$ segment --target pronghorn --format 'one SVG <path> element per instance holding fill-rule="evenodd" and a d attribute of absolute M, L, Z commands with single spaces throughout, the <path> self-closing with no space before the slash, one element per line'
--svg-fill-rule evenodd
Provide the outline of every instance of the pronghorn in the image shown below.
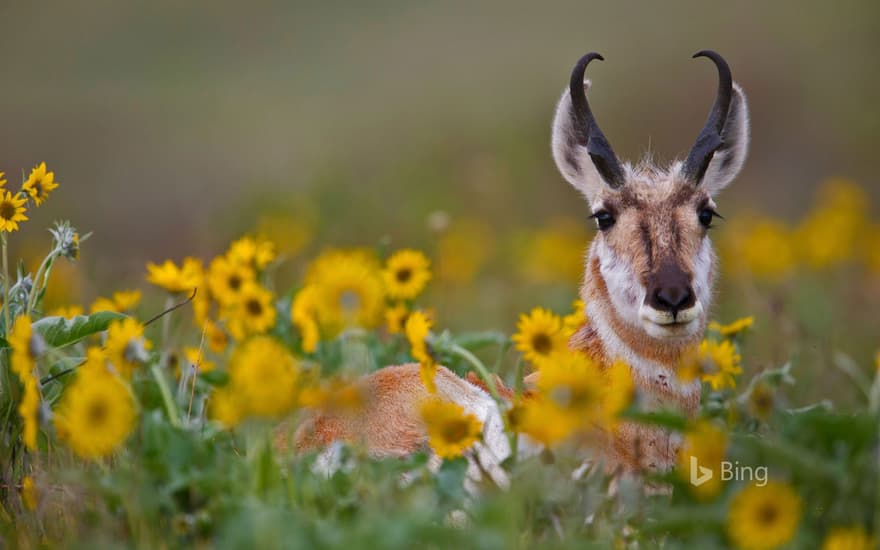
<path fill-rule="evenodd" d="M 647 159 L 635 165 L 620 162 L 596 122 L 586 97 L 590 82 L 583 80 L 589 62 L 603 57 L 596 53 L 585 54 L 575 65 L 567 88 L 558 103 L 552 128 L 552 154 L 563 177 L 585 196 L 599 230 L 587 253 L 581 296 L 586 305 L 587 323 L 571 337 L 569 347 L 587 352 L 593 359 L 606 366 L 618 358 L 629 364 L 635 385 L 648 407 L 673 407 L 692 415 L 700 403 L 700 382 L 681 384 L 674 371 L 682 353 L 700 339 L 704 333 L 716 270 L 716 261 L 707 232 L 717 214 L 713 197 L 734 179 L 744 163 L 749 137 L 746 97 L 732 78 L 728 65 L 717 52 L 699 51 L 694 57 L 706 57 L 715 63 L 719 77 L 718 93 L 705 125 L 686 159 L 661 169 Z M 298 428 L 294 444 L 298 451 L 325 446 L 337 439 L 362 443 L 374 456 L 402 456 L 424 447 L 427 435 L 418 414 L 418 404 L 428 396 L 414 364 L 386 367 L 363 378 L 361 383 L 371 398 L 366 410 L 355 416 L 316 414 Z M 678 447 L 676 436 L 662 429 L 626 423 L 598 450 L 608 469 L 627 471 L 665 471 L 674 464 Z M 442 367 L 435 378 L 440 397 L 456 402 L 484 421 L 484 442 L 477 450 L 481 460 L 503 461 L 510 454 L 497 404 L 474 379 L 463 380 Z"/>

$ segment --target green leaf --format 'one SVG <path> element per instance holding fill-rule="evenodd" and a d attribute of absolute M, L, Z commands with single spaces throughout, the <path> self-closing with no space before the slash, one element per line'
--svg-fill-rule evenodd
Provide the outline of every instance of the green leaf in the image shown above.
<path fill-rule="evenodd" d="M 88 315 L 81 315 L 68 319 L 56 316 L 42 318 L 34 323 L 33 327 L 44 339 L 49 347 L 59 348 L 71 345 L 83 339 L 107 329 L 111 322 L 127 318 L 123 314 L 107 311 L 102 311 Z"/>
<path fill-rule="evenodd" d="M 643 411 L 624 411 L 620 416 L 621 418 L 645 424 L 652 425 L 677 430 L 685 430 L 687 427 L 687 419 L 680 414 L 672 411 L 645 412 Z"/>

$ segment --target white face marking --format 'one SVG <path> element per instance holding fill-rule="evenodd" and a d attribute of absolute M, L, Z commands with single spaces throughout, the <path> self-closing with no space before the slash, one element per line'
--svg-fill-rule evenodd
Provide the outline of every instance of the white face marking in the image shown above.
<path fill-rule="evenodd" d="M 640 306 L 644 301 L 647 291 L 628 263 L 618 256 L 600 239 L 595 239 L 592 246 L 592 253 L 599 258 L 600 271 L 605 282 L 613 307 L 623 321 L 637 327 L 639 323 L 639 312 Z"/>

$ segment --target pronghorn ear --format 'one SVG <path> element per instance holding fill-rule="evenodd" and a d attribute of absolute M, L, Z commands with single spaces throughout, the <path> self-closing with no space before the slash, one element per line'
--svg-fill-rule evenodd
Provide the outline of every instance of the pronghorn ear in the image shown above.
<path fill-rule="evenodd" d="M 726 120 L 721 135 L 722 144 L 715 152 L 708 165 L 700 185 L 704 187 L 710 195 L 714 195 L 727 186 L 739 173 L 746 159 L 749 142 L 749 117 L 747 100 L 740 86 L 734 82 L 732 99 Z"/>
<path fill-rule="evenodd" d="M 552 144 L 553 157 L 560 172 L 566 180 L 585 195 L 588 200 L 592 200 L 606 184 L 595 166 L 586 146 L 581 145 L 575 125 L 575 117 L 573 111 L 570 91 L 566 89 L 558 102 L 553 123 Z M 585 80 L 584 85 L 585 92 L 589 90 L 590 82 Z"/>

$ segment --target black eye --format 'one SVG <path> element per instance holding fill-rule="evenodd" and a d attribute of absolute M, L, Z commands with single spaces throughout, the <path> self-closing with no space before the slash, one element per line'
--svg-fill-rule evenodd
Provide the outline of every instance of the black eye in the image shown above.
<path fill-rule="evenodd" d="M 592 215 L 591 218 L 595 218 L 598 228 L 603 231 L 608 229 L 613 226 L 616 220 L 612 214 L 608 211 L 604 210 L 600 210 Z"/>
<path fill-rule="evenodd" d="M 714 217 L 721 217 L 717 212 L 712 209 L 708 207 L 703 207 L 699 212 L 698 217 L 700 224 L 707 228 L 712 227 L 712 221 Z"/>

